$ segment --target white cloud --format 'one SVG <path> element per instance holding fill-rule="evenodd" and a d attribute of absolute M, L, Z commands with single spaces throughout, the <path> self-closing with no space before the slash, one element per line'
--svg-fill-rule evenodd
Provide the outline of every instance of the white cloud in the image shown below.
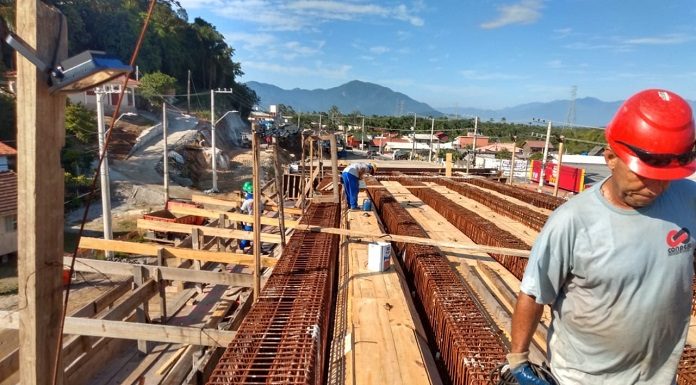
<path fill-rule="evenodd" d="M 484 73 L 479 71 L 473 70 L 463 70 L 458 72 L 466 79 L 471 80 L 512 80 L 523 79 L 524 77 L 518 75 L 501 73 L 492 72 L 488 73 Z"/>
<path fill-rule="evenodd" d="M 285 63 L 284 64 L 255 61 L 246 61 L 244 64 L 245 68 L 263 71 L 290 76 L 306 76 L 319 77 L 333 79 L 346 79 L 352 66 L 348 65 L 341 65 L 333 67 L 329 67 L 320 62 L 317 62 L 314 67 L 300 66 L 290 66 Z"/>
<path fill-rule="evenodd" d="M 184 0 L 181 4 L 195 8 L 208 8 L 212 12 L 230 19 L 243 21 L 256 24 L 261 28 L 267 30 L 295 31 L 309 28 L 316 29 L 319 25 L 336 20 L 349 21 L 358 20 L 364 22 L 368 22 L 373 18 L 398 20 L 406 22 L 413 26 L 424 26 L 424 20 L 415 14 L 420 9 L 417 3 L 412 9 L 402 5 L 391 7 L 366 3 L 358 0 L 342 1 L 297 0 L 293 1 L 273 0 Z"/>
<path fill-rule="evenodd" d="M 236 43 L 245 48 L 251 50 L 262 47 L 267 47 L 277 43 L 277 39 L 274 35 L 266 33 L 250 33 L 237 32 L 233 33 L 227 33 L 224 35 L 227 42 L 233 46 L 238 45 Z"/>
<path fill-rule="evenodd" d="M 370 47 L 369 51 L 374 54 L 383 54 L 388 52 L 391 50 L 387 47 L 383 46 L 372 46 L 374 47 Z"/>
<path fill-rule="evenodd" d="M 541 10 L 543 7 L 544 0 L 522 0 L 516 4 L 506 5 L 498 7 L 499 14 L 497 18 L 491 21 L 481 24 L 481 27 L 485 29 L 492 29 L 514 24 L 530 24 L 535 22 L 541 18 Z"/>
<path fill-rule="evenodd" d="M 546 66 L 549 68 L 558 69 L 560 68 L 564 68 L 565 66 L 561 60 L 557 59 L 556 59 L 554 60 L 553 60 L 546 62 Z"/>
<path fill-rule="evenodd" d="M 694 40 L 693 37 L 681 34 L 670 34 L 666 35 L 648 37 L 634 38 L 624 40 L 624 44 L 637 45 L 673 45 L 685 43 Z"/>

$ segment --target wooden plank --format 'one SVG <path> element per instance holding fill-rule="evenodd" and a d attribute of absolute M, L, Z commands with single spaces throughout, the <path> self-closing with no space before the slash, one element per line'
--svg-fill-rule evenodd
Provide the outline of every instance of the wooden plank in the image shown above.
<path fill-rule="evenodd" d="M 131 290 L 132 280 L 129 278 L 116 284 L 116 286 L 111 288 L 94 300 L 90 302 L 71 314 L 71 316 L 78 317 L 92 317 L 113 304 L 118 299 Z M 64 260 L 72 258 L 70 257 L 64 257 Z M 76 269 L 75 271 L 80 271 Z"/>
<path fill-rule="evenodd" d="M 278 211 L 279 213 L 278 217 L 279 229 L 281 237 L 281 248 L 284 248 L 286 244 L 286 227 L 284 209 L 284 202 L 285 198 L 283 186 L 283 171 L 279 156 L 279 148 L 276 137 L 274 138 L 275 142 L 273 150 L 273 158 L 275 177 L 275 183 L 278 201 Z"/>
<path fill-rule="evenodd" d="M 20 364 L 20 358 L 19 349 L 17 348 L 0 359 L 0 383 L 9 378 L 15 376 L 19 368 Z"/>
<path fill-rule="evenodd" d="M 170 208 L 170 212 L 180 215 L 195 215 L 214 219 L 218 219 L 220 215 L 225 215 L 226 218 L 233 221 L 252 222 L 253 220 L 253 215 L 242 214 L 242 213 L 217 210 L 179 206 Z M 261 216 L 261 224 L 275 227 L 279 226 L 279 217 L 271 217 Z M 285 228 L 294 228 L 300 223 L 297 221 L 285 219 Z"/>
<path fill-rule="evenodd" d="M 350 230 L 335 228 L 323 228 L 318 226 L 306 225 L 298 225 L 295 230 L 298 231 L 305 231 L 344 235 L 354 238 L 371 241 L 395 242 L 399 242 L 428 245 L 443 247 L 474 252 L 496 253 L 506 255 L 522 257 L 529 257 L 529 250 L 505 248 L 473 244 L 466 244 L 448 241 L 444 241 L 428 238 L 405 236 L 390 234 L 373 233 L 357 230 Z"/>
<path fill-rule="evenodd" d="M 220 206 L 230 208 L 238 208 L 241 206 L 241 202 L 235 200 L 223 199 L 219 197 L 211 197 L 206 195 L 202 195 L 194 194 L 192 197 L 192 201 L 196 203 L 206 204 Z M 285 208 L 285 212 L 288 214 L 297 215 L 302 215 L 303 213 L 302 209 L 298 208 Z M 266 205 L 273 207 L 275 206 L 275 202 L 269 201 Z M 268 211 L 274 211 L 272 210 L 265 210 Z"/>
<path fill-rule="evenodd" d="M 239 230 L 223 229 L 211 227 L 182 224 L 178 224 L 165 222 L 161 222 L 152 220 L 138 219 L 137 224 L 138 228 L 143 229 L 167 232 L 172 232 L 189 234 L 193 228 L 198 228 L 207 236 L 214 236 L 232 239 L 244 239 L 253 240 L 253 232 Z M 275 234 L 261 233 L 261 241 L 269 243 L 280 243 L 281 241 L 279 235 Z"/>
<path fill-rule="evenodd" d="M 93 319 L 74 317 L 66 317 L 64 334 L 84 335 L 122 339 L 155 341 L 167 343 L 178 343 L 194 345 L 218 347 L 226 347 L 237 333 L 233 331 L 222 331 L 215 329 L 202 329 L 194 327 L 185 327 L 165 325 L 147 324 L 99 319 Z M 7 329 L 19 329 L 19 317 L 16 312 L 0 311 L 0 318 Z"/>
<path fill-rule="evenodd" d="M 56 359 L 61 337 L 60 328 L 63 295 L 61 258 L 63 251 L 64 172 L 61 168 L 61 150 L 64 144 L 64 111 L 66 98 L 64 94 L 50 95 L 46 74 L 21 55 L 16 55 L 17 61 L 17 159 L 18 205 L 17 209 L 18 227 L 17 243 L 18 249 L 19 311 L 22 327 L 19 331 L 20 361 L 20 377 L 23 384 L 49 384 L 61 365 Z M 16 33 L 34 50 L 39 59 L 46 63 L 60 63 L 67 55 L 67 20 L 57 9 L 37 0 L 29 0 L 16 4 Z"/>
<path fill-rule="evenodd" d="M 430 354 L 426 341 L 413 331 L 419 329 L 415 320 L 418 316 L 414 309 L 408 305 L 410 294 L 408 290 L 403 290 L 401 278 L 394 267 L 384 272 L 372 272 L 367 269 L 367 244 L 353 242 L 348 243 L 340 263 L 350 265 L 344 273 L 340 296 L 345 296 L 347 302 L 344 318 L 337 321 L 345 323 L 344 327 L 338 329 L 340 334 L 334 337 L 340 343 L 334 343 L 332 385 L 345 384 L 389 384 L 393 385 L 416 384 L 441 384 L 434 360 Z M 347 215 L 350 227 L 372 232 L 381 232 L 375 215 L 363 216 L 362 212 L 352 212 Z"/>
<path fill-rule="evenodd" d="M 251 287 L 251 275 L 243 273 L 215 272 L 202 270 L 198 271 L 181 268 L 150 266 L 152 265 L 143 265 L 149 270 L 152 276 L 155 276 L 158 269 L 161 273 L 162 279 L 176 281 L 181 281 L 244 287 Z M 78 258 L 77 257 L 75 267 L 76 271 L 118 275 L 132 275 L 132 264 L 88 259 Z M 65 257 L 64 263 L 69 262 L 70 257 Z"/>
<path fill-rule="evenodd" d="M 249 265 L 252 260 L 251 256 L 245 254 L 228 252 L 221 252 L 202 250 L 196 250 L 166 246 L 152 245 L 123 241 L 107 240 L 96 238 L 83 237 L 80 243 L 80 248 L 91 249 L 109 249 L 115 251 L 132 254 L 156 256 L 159 249 L 163 249 L 167 257 L 197 260 L 208 262 L 216 262 L 230 264 L 240 264 Z M 273 267 L 277 262 L 276 258 L 262 257 L 262 265 L 268 267 Z M 129 274 L 120 274 L 123 275 L 131 275 Z"/>

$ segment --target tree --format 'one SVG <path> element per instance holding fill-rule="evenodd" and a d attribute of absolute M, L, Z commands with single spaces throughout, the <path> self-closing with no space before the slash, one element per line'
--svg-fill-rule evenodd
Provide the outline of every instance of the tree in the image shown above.
<path fill-rule="evenodd" d="M 505 148 L 503 148 L 503 149 L 496 153 L 495 156 L 496 159 L 511 159 L 511 157 L 512 153 L 508 150 Z"/>
<path fill-rule="evenodd" d="M 94 113 L 80 103 L 74 104 L 68 102 L 65 112 L 65 127 L 67 135 L 71 135 L 81 143 L 88 143 L 96 138 L 97 130 L 97 121 Z"/>
<path fill-rule="evenodd" d="M 161 107 L 165 96 L 175 89 L 176 79 L 166 74 L 165 74 L 158 71 L 150 74 L 147 74 L 140 79 L 140 83 L 139 90 L 142 96 L 152 105 L 156 107 Z"/>

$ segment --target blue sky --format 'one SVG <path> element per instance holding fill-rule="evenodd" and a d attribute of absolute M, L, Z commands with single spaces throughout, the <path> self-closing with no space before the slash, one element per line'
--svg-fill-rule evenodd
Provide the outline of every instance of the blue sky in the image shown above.
<path fill-rule="evenodd" d="M 386 1 L 353 0 L 341 1 L 291 0 L 179 0 L 191 19 L 201 17 L 213 24 L 235 50 L 234 60 L 240 62 L 245 75 L 239 80 L 269 83 L 286 89 L 299 88 L 308 89 L 331 88 L 355 79 L 385 86 L 435 107 L 501 108 L 529 102 L 569 99 L 572 87 L 577 85 L 577 97 L 595 97 L 607 101 L 622 100 L 639 90 L 652 87 L 668 88 L 692 100 L 696 98 L 696 4 L 693 0 L 446 0 Z"/>

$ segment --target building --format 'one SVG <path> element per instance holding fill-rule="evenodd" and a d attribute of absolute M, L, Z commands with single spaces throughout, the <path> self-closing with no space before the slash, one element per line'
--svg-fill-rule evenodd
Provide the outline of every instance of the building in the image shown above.
<path fill-rule="evenodd" d="M 10 169 L 10 165 L 13 164 L 16 157 L 16 150 L 0 142 L 0 262 L 6 262 L 11 256 L 15 256 L 17 251 L 17 175 Z"/>
<path fill-rule="evenodd" d="M 473 147 L 474 141 L 474 137 L 476 140 L 476 148 L 486 146 L 489 144 L 489 137 L 484 135 L 478 135 L 474 136 L 473 132 L 469 132 L 466 136 L 459 136 L 455 139 L 455 143 L 457 143 L 458 147 L 464 149 Z"/>
<path fill-rule="evenodd" d="M 524 155 L 529 155 L 535 153 L 543 153 L 545 145 L 545 141 L 537 140 L 530 140 L 525 142 L 522 147 Z M 555 149 L 552 143 L 549 143 L 549 151 Z"/>
<path fill-rule="evenodd" d="M 104 96 L 104 111 L 108 113 L 113 111 L 117 105 L 120 92 L 125 78 L 121 76 L 104 84 L 99 87 L 109 93 Z M 139 81 L 130 78 L 120 109 L 121 112 L 134 112 L 137 110 L 135 104 L 135 91 L 139 86 Z M 89 108 L 96 109 L 96 92 L 93 89 L 68 95 L 70 102 L 75 103 L 81 103 Z"/>

